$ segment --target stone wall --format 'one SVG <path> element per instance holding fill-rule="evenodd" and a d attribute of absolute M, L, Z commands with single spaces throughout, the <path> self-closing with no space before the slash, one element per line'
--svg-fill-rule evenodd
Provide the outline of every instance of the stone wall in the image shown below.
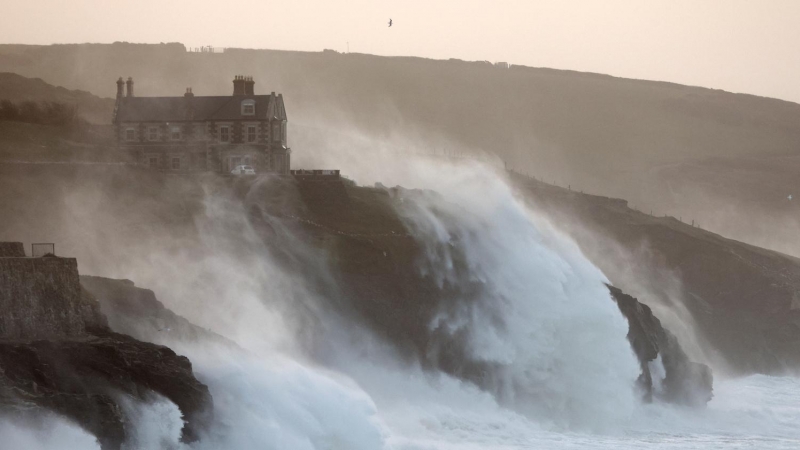
<path fill-rule="evenodd" d="M 94 309 L 87 301 L 81 289 L 76 259 L 72 258 L 45 257 L 39 258 L 15 258 L 0 258 L 0 339 L 24 340 L 60 338 L 78 336 L 84 334 L 88 317 L 94 316 Z"/>
<path fill-rule="evenodd" d="M 21 242 L 0 242 L 0 257 L 24 257 L 26 256 L 23 243 Z"/>

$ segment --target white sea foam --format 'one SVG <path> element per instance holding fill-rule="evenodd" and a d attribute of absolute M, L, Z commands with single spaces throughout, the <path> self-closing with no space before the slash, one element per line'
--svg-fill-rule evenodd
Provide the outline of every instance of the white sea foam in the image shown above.
<path fill-rule="evenodd" d="M 313 295 L 296 274 L 283 274 L 240 216 L 244 212 L 236 206 L 210 200 L 209 223 L 197 224 L 208 248 L 224 253 L 231 236 L 217 236 L 234 230 L 263 252 L 263 260 L 240 260 L 230 253 L 197 260 L 152 257 L 150 278 L 168 272 L 171 285 L 200 287 L 187 290 L 187 298 L 174 298 L 180 291 L 168 291 L 160 300 L 200 315 L 210 310 L 205 323 L 246 346 L 251 353 L 220 350 L 208 345 L 174 347 L 193 361 L 195 373 L 209 387 L 215 401 L 215 422 L 199 442 L 187 445 L 177 442 L 182 419 L 176 407 L 166 400 L 127 404 L 126 409 L 135 422 L 128 448 L 145 450 L 171 448 L 189 449 L 414 450 L 530 449 L 749 448 L 786 449 L 800 447 L 800 383 L 797 379 L 756 376 L 733 380 L 716 380 L 715 397 L 706 409 L 695 410 L 659 404 L 641 405 L 634 400 L 633 383 L 639 369 L 625 337 L 627 326 L 605 290 L 603 275 L 555 228 L 523 207 L 499 178 L 477 167 L 449 167 L 442 171 L 413 163 L 394 165 L 398 185 L 436 190 L 441 196 L 409 201 L 401 211 L 429 256 L 420 268 L 441 281 L 482 283 L 482 296 L 442 310 L 429 325 L 467 333 L 470 358 L 498 366 L 498 383 L 486 390 L 439 372 L 424 371 L 395 357 L 390 345 L 367 334 L 352 316 L 323 317 L 322 325 L 338 362 L 324 368 L 308 361 L 284 335 L 297 329 L 281 317 L 293 303 L 276 298 L 289 289 L 293 299 Z M 0 446 L 12 442 L 11 448 L 94 450 L 99 447 L 84 431 L 58 420 L 48 427 L 0 421 Z M 452 262 L 466 257 L 466 267 L 457 270 Z M 172 269 L 158 264 L 169 260 Z"/>
<path fill-rule="evenodd" d="M 635 400 L 632 387 L 639 372 L 638 363 L 627 340 L 627 323 L 608 294 L 605 276 L 583 256 L 577 246 L 525 208 L 503 181 L 479 166 L 458 166 L 449 168 L 447 177 L 436 176 L 436 195 L 408 196 L 402 210 L 419 242 L 423 243 L 427 256 L 422 269 L 444 284 L 480 283 L 482 290 L 480 298 L 442 308 L 432 327 L 444 328 L 452 334 L 467 333 L 471 359 L 497 365 L 494 392 L 502 404 L 557 426 L 602 429 L 624 421 L 633 411 Z M 462 258 L 466 264 L 453 264 Z"/>
<path fill-rule="evenodd" d="M 80 427 L 53 415 L 40 418 L 34 421 L 18 419 L 6 419 L 0 418 L 0 450 L 99 450 L 100 446 L 92 435 L 84 431 Z"/>

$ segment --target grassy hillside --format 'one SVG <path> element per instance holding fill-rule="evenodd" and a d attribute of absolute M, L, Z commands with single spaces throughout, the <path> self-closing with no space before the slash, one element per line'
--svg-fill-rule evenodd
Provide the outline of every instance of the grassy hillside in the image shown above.
<path fill-rule="evenodd" d="M 603 195 L 624 198 L 644 209 L 695 219 L 707 227 L 748 242 L 800 255 L 800 240 L 790 238 L 800 232 L 800 207 L 795 203 L 778 201 L 792 194 L 800 198 L 800 105 L 778 100 L 668 83 L 615 78 L 603 75 L 527 67 L 498 68 L 482 62 L 447 61 L 328 52 L 315 53 L 262 50 L 231 50 L 221 54 L 186 53 L 180 44 L 144 45 L 119 43 L 45 46 L 0 46 L 0 69 L 106 97 L 113 97 L 118 76 L 134 76 L 137 95 L 181 95 L 189 85 L 197 95 L 230 93 L 234 74 L 254 75 L 257 92 L 281 91 L 286 97 L 294 162 L 305 167 L 334 165 L 346 171 L 360 163 L 358 155 L 381 148 L 402 152 L 486 152 L 499 155 L 509 166 L 552 182 Z M 758 226 L 751 225 L 752 217 L 759 217 Z"/>
<path fill-rule="evenodd" d="M 107 98 L 102 98 L 85 91 L 67 89 L 63 87 L 50 85 L 39 78 L 28 78 L 14 73 L 0 72 L 0 100 L 8 100 L 17 104 L 25 101 L 42 102 L 55 102 L 76 108 L 78 115 L 91 122 L 100 123 L 110 123 L 110 118 L 114 105 L 114 100 Z"/>

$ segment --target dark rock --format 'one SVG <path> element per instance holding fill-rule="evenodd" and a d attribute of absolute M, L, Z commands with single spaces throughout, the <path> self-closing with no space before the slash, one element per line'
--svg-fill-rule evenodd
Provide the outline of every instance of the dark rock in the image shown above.
<path fill-rule="evenodd" d="M 713 382 L 712 372 L 708 366 L 690 361 L 673 334 L 663 328 L 658 318 L 654 316 L 650 308 L 610 284 L 608 288 L 623 315 L 627 318 L 629 325 L 628 339 L 639 361 L 642 372 L 637 382 L 643 393 L 643 397 L 649 401 L 655 397 L 669 402 L 693 406 L 705 405 L 712 398 Z M 664 379 L 657 379 L 659 374 L 653 374 L 651 366 L 660 355 L 664 370 Z"/>
<path fill-rule="evenodd" d="M 301 271 L 326 258 L 336 262 L 329 267 L 335 283 L 320 282 L 318 289 L 325 294 L 327 307 L 351 308 L 379 335 L 396 346 L 398 354 L 428 369 L 439 370 L 488 390 L 504 381 L 497 378 L 497 364 L 474 360 L 470 355 L 466 331 L 454 332 L 443 326 L 430 327 L 434 317 L 448 308 L 458 309 L 462 303 L 480 301 L 483 285 L 470 277 L 465 256 L 455 250 L 450 254 L 456 281 L 439 284 L 431 277 L 424 276 L 418 268 L 426 250 L 410 233 L 398 214 L 395 199 L 399 196 L 419 195 L 438 196 L 431 192 L 404 192 L 400 189 L 360 188 L 342 185 L 348 198 L 335 203 L 330 197 L 344 193 L 327 192 L 324 196 L 308 187 L 298 188 L 299 198 L 293 211 L 286 211 L 285 205 L 261 203 L 258 209 L 277 218 L 302 214 L 303 220 L 293 220 L 305 226 L 303 241 L 321 247 L 319 253 L 302 254 L 297 251 L 287 262 L 290 271 Z M 712 376 L 707 366 L 690 362 L 673 335 L 664 328 L 649 308 L 615 288 L 609 287 L 630 326 L 629 340 L 643 368 L 639 383 L 647 400 L 657 396 L 666 401 L 690 405 L 703 405 L 711 398 Z M 667 375 L 656 391 L 649 363 L 656 360 L 660 354 Z M 263 239 L 277 243 L 290 242 L 291 237 L 263 233 Z M 275 196 L 276 186 L 271 185 L 269 195 Z M 323 349 L 318 357 L 327 358 Z"/>
<path fill-rule="evenodd" d="M 698 336 L 710 354 L 714 354 L 720 364 L 737 376 L 758 373 L 777 375 L 800 372 L 800 259 L 724 237 L 669 217 L 657 217 L 630 208 L 624 200 L 579 193 L 543 183 L 527 177 L 512 174 L 511 179 L 520 192 L 541 211 L 546 213 L 574 238 L 588 258 L 606 274 L 614 285 L 627 289 L 631 272 L 620 261 L 619 254 L 626 254 L 625 263 L 635 262 L 635 277 L 648 282 L 653 301 L 671 309 L 676 299 L 691 314 Z M 681 281 L 676 292 L 672 290 L 673 278 Z"/>
<path fill-rule="evenodd" d="M 105 329 L 92 329 L 83 339 L 24 342 L 0 341 L 0 392 L 11 393 L 0 397 L 0 409 L 12 410 L 31 405 L 56 412 L 72 420 L 97 437 L 103 449 L 119 449 L 126 438 L 126 418 L 119 404 L 119 396 L 129 396 L 140 401 L 149 401 L 153 391 L 179 406 L 186 422 L 183 431 L 183 440 L 188 441 L 197 440 L 200 430 L 210 422 L 212 401 L 208 388 L 194 378 L 191 364 L 187 358 L 176 354 L 169 348 L 139 341 L 125 335 L 114 333 Z"/>
<path fill-rule="evenodd" d="M 152 290 L 136 287 L 132 280 L 121 280 L 92 276 L 80 275 L 80 282 L 87 295 L 95 298 L 103 317 L 107 319 L 109 328 L 116 332 L 126 334 L 143 341 L 159 343 L 167 336 L 172 343 L 177 342 L 195 343 L 201 341 L 212 342 L 238 348 L 235 343 L 215 333 L 194 324 L 165 307 L 156 297 Z"/>
<path fill-rule="evenodd" d="M 65 416 L 96 436 L 104 449 L 118 449 L 127 437 L 127 419 L 120 405 L 121 397 L 126 396 L 139 401 L 150 401 L 155 393 L 167 398 L 179 407 L 186 422 L 183 428 L 183 438 L 188 441 L 197 439 L 199 431 L 210 421 L 212 400 L 207 388 L 194 377 L 190 361 L 166 347 L 139 341 L 129 336 L 112 332 L 96 298 L 80 284 L 76 260 L 72 258 L 34 258 L 2 257 L 0 261 L 0 395 L 0 413 L 35 415 L 45 409 Z M 119 285 L 132 290 L 132 283 L 120 281 Z M 138 305 L 144 309 L 156 309 L 153 304 Z"/>

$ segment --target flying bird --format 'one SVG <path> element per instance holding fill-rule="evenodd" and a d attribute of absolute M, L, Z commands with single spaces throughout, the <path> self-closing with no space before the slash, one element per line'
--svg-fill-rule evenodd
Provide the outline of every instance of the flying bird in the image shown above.
<path fill-rule="evenodd" d="M 391 18 L 390 19 L 388 25 L 388 27 L 391 27 L 393 22 Z"/>

